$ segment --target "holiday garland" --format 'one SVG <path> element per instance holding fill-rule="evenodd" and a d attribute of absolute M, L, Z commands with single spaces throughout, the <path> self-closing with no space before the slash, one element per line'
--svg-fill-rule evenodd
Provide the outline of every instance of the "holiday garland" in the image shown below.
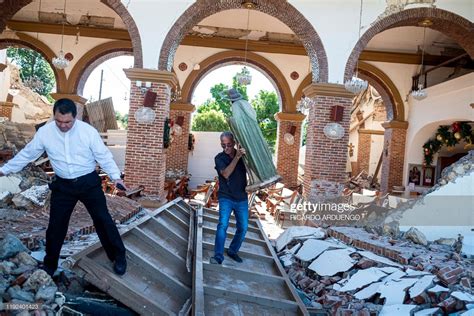
<path fill-rule="evenodd" d="M 465 148 L 471 147 L 474 139 L 474 132 L 472 131 L 472 127 L 469 122 L 455 122 L 450 126 L 440 126 L 437 130 L 435 138 L 427 141 L 423 146 L 424 160 L 424 164 L 429 166 L 432 163 L 434 154 L 440 151 L 443 146 L 453 147 L 461 141 L 464 140 L 467 144 Z"/>

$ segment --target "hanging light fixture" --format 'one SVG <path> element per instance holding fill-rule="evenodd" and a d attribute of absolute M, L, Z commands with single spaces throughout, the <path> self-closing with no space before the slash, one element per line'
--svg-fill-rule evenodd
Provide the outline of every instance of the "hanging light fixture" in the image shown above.
<path fill-rule="evenodd" d="M 314 104 L 314 99 L 312 99 L 308 97 L 303 94 L 300 100 L 297 102 L 296 106 L 297 110 L 303 114 L 308 115 L 310 109 Z M 308 64 L 308 74 L 311 74 L 311 59 L 309 59 Z"/>
<path fill-rule="evenodd" d="M 358 62 L 357 60 L 356 70 L 356 74 L 349 80 L 348 80 L 344 83 L 345 89 L 355 94 L 358 94 L 368 88 L 368 82 L 365 80 L 358 78 Z M 362 16 L 363 4 L 363 0 L 361 0 L 360 8 L 359 25 L 358 38 L 360 41 L 361 33 L 361 24 Z"/>
<path fill-rule="evenodd" d="M 247 85 L 251 84 L 252 77 L 250 73 L 250 72 L 245 65 L 247 58 L 248 41 L 249 37 L 249 33 L 247 33 L 245 45 L 244 62 L 244 67 L 243 67 L 241 72 L 236 75 L 236 79 L 239 84 L 242 85 Z M 251 1 L 246 1 L 242 3 L 243 7 L 247 8 L 248 13 L 247 20 L 247 32 L 249 31 L 250 9 L 254 9 L 254 5 Z"/>
<path fill-rule="evenodd" d="M 63 69 L 69 66 L 70 61 L 66 58 L 65 59 L 65 55 L 63 51 L 64 29 L 64 25 L 66 17 L 66 0 L 64 0 L 64 6 L 62 24 L 61 44 L 61 48 L 57 57 L 52 58 L 52 62 L 55 67 L 59 69 Z"/>
<path fill-rule="evenodd" d="M 422 85 L 421 81 L 422 77 L 423 79 L 424 67 L 424 63 L 425 43 L 426 31 L 426 27 L 430 26 L 433 24 L 431 20 L 427 19 L 422 20 L 424 21 L 419 22 L 419 26 L 423 26 L 423 36 L 422 53 L 421 68 L 419 77 L 418 82 L 418 89 L 411 92 L 412 97 L 418 101 L 423 99 L 427 97 L 427 92 L 424 88 L 425 85 L 426 87 L 426 79 Z"/>

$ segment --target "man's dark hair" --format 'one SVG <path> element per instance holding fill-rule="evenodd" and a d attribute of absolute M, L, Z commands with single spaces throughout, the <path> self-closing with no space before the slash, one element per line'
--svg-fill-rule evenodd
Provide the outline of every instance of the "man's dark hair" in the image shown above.
<path fill-rule="evenodd" d="M 223 132 L 220 136 L 220 138 L 221 142 L 224 137 L 231 139 L 230 140 L 234 141 L 234 137 L 233 133 L 229 131 L 227 131 Z"/>
<path fill-rule="evenodd" d="M 53 115 L 54 113 L 55 115 L 58 110 L 62 115 L 66 114 L 71 113 L 74 118 L 76 117 L 77 113 L 77 109 L 75 103 L 70 99 L 65 98 L 57 100 L 54 104 L 53 111 Z"/>

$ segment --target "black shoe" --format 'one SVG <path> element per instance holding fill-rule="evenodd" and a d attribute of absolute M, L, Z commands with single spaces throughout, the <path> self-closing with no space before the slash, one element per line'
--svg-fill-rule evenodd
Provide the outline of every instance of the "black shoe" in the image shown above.
<path fill-rule="evenodd" d="M 126 271 L 127 267 L 126 257 L 120 257 L 115 260 L 113 268 L 115 273 L 118 275 L 124 275 Z"/>
<path fill-rule="evenodd" d="M 227 255 L 235 261 L 240 263 L 244 262 L 243 261 L 238 254 L 235 254 L 227 252 Z"/>
<path fill-rule="evenodd" d="M 222 264 L 222 261 L 224 261 L 220 259 L 215 257 L 211 257 L 210 259 L 210 263 L 213 264 Z"/>
<path fill-rule="evenodd" d="M 42 266 L 41 269 L 44 270 L 47 274 L 51 276 L 51 278 L 52 278 L 56 270 L 57 269 L 50 268 L 46 266 Z"/>

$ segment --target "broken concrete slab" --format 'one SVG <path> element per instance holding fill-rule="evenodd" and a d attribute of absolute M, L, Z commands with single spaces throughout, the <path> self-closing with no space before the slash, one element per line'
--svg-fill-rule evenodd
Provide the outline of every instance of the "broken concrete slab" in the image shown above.
<path fill-rule="evenodd" d="M 410 316 L 412 311 L 417 307 L 417 305 L 399 304 L 394 304 L 392 305 L 384 305 L 381 311 L 380 312 L 379 316 L 395 316 L 393 315 L 402 316 Z"/>
<path fill-rule="evenodd" d="M 0 192 L 0 208 L 8 208 L 12 201 L 13 195 L 11 192 L 7 191 L 2 191 L 4 192 Z"/>
<path fill-rule="evenodd" d="M 21 178 L 15 175 L 10 175 L 8 176 L 0 177 L 0 187 L 3 193 L 3 191 L 7 191 L 11 193 L 11 194 L 15 194 L 21 192 L 20 184 L 22 180 L 21 179 Z"/>
<path fill-rule="evenodd" d="M 385 298 L 385 302 L 384 305 L 390 305 L 403 304 L 406 294 L 406 290 L 410 287 L 417 282 L 417 279 L 401 279 L 399 280 L 394 280 L 386 282 L 379 287 L 379 293 L 381 294 L 381 298 Z"/>
<path fill-rule="evenodd" d="M 372 283 L 380 280 L 381 278 L 386 276 L 386 273 L 381 270 L 377 268 L 368 268 L 370 269 L 360 270 L 355 273 L 340 290 L 342 292 L 352 291 L 357 290 L 366 286 Z"/>
<path fill-rule="evenodd" d="M 416 282 L 409 290 L 409 294 L 411 298 L 414 298 L 422 294 L 429 288 L 433 286 L 433 281 L 435 277 L 434 275 L 425 275 Z"/>
<path fill-rule="evenodd" d="M 397 270 L 383 278 L 382 281 L 385 282 L 392 280 L 397 280 L 401 278 L 407 274 L 405 272 L 401 270 Z M 381 269 L 382 271 L 384 270 L 382 269 Z"/>
<path fill-rule="evenodd" d="M 423 276 L 431 274 L 430 273 L 426 271 L 422 271 L 414 270 L 410 268 L 409 267 L 406 271 L 408 277 L 418 277 Z"/>
<path fill-rule="evenodd" d="M 402 268 L 402 265 L 399 264 L 387 258 L 377 255 L 372 252 L 366 251 L 358 251 L 358 253 L 364 257 L 377 262 L 382 263 L 389 266 L 397 267 Z"/>
<path fill-rule="evenodd" d="M 361 290 L 355 293 L 354 295 L 357 299 L 364 300 L 371 298 L 373 296 L 379 292 L 379 287 L 384 283 L 382 282 L 375 282 L 377 283 L 373 283 Z"/>
<path fill-rule="evenodd" d="M 326 233 L 322 228 L 318 228 L 305 226 L 292 226 L 285 230 L 276 240 L 276 250 L 279 252 L 283 250 L 286 246 L 290 242 L 295 239 L 307 239 L 311 238 L 316 239 L 321 239 L 325 237 Z"/>
<path fill-rule="evenodd" d="M 309 262 L 316 258 L 317 257 L 326 250 L 330 248 L 332 245 L 328 242 L 315 239 L 307 239 L 303 244 L 303 245 L 296 254 L 296 258 L 304 262 Z"/>
<path fill-rule="evenodd" d="M 428 288 L 428 292 L 435 293 L 445 292 L 449 292 L 449 289 L 445 287 L 438 285 L 437 285 L 433 287 L 429 289 Z"/>
<path fill-rule="evenodd" d="M 451 293 L 451 296 L 461 301 L 468 303 L 474 303 L 474 295 L 470 294 L 466 292 L 456 291 L 455 291 Z"/>
<path fill-rule="evenodd" d="M 425 235 L 415 227 L 411 227 L 404 235 L 404 238 L 408 239 L 414 242 L 415 243 L 420 244 L 425 246 L 429 243 L 428 242 Z"/>
<path fill-rule="evenodd" d="M 48 185 L 43 185 L 39 186 L 33 186 L 30 188 L 20 193 L 21 196 L 32 202 L 35 206 L 39 207 L 43 207 L 45 204 L 48 197 L 48 195 L 50 191 Z"/>
<path fill-rule="evenodd" d="M 332 276 L 340 272 L 344 272 L 350 269 L 357 261 L 351 258 L 350 255 L 353 251 L 346 249 L 339 249 L 337 250 L 328 250 L 324 252 L 315 260 L 311 263 L 308 269 L 313 271 L 322 276 Z"/>
<path fill-rule="evenodd" d="M 49 302 L 53 300 L 58 289 L 55 285 L 48 286 L 44 285 L 39 288 L 35 296 L 35 299 L 36 301 L 40 300 L 44 302 Z"/>
<path fill-rule="evenodd" d="M 33 273 L 28 279 L 23 286 L 25 288 L 31 289 L 35 291 L 36 291 L 41 287 L 49 285 L 54 284 L 49 274 L 48 274 L 43 270 L 39 269 L 33 272 Z"/>

